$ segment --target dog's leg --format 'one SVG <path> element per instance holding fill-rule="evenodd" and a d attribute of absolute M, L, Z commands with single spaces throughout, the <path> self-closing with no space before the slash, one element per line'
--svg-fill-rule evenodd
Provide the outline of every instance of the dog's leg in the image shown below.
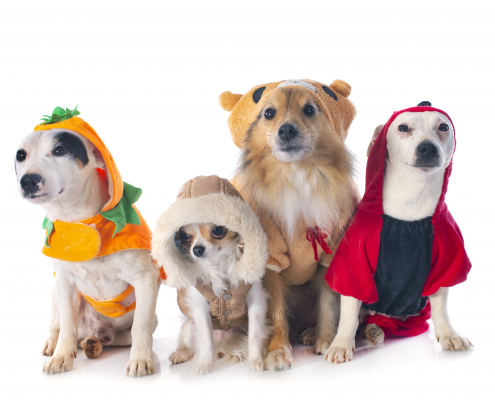
<path fill-rule="evenodd" d="M 336 337 L 327 351 L 324 359 L 331 363 L 340 363 L 352 360 L 353 354 L 355 347 L 355 337 L 358 326 L 360 306 L 362 302 L 352 297 L 345 296 L 341 296 L 341 316 Z"/>
<path fill-rule="evenodd" d="M 136 296 L 136 308 L 134 312 L 134 317 L 132 329 L 132 343 L 130 359 L 125 369 L 126 375 L 134 377 L 144 376 L 155 372 L 155 366 L 153 358 L 152 347 L 153 340 L 152 335 L 154 327 L 155 314 L 157 295 L 157 291 L 156 274 L 151 270 L 146 272 L 142 272 L 137 280 L 133 284 Z"/>
<path fill-rule="evenodd" d="M 77 358 L 77 336 L 78 332 L 77 321 L 80 299 L 80 295 L 76 287 L 57 274 L 56 279 L 56 294 L 60 316 L 60 333 L 56 347 L 52 357 L 48 359 L 43 368 L 43 372 L 48 374 L 59 373 L 72 370 L 74 358 Z"/>
<path fill-rule="evenodd" d="M 88 358 L 92 359 L 97 357 L 101 354 L 103 346 L 102 345 L 100 341 L 94 336 L 88 335 L 78 343 L 78 345 L 85 353 Z"/>
<path fill-rule="evenodd" d="M 286 284 L 283 277 L 274 271 L 268 270 L 264 278 L 269 297 L 268 315 L 273 327 L 273 333 L 270 340 L 267 356 L 264 361 L 265 369 L 281 371 L 289 369 L 293 363 L 292 350 L 289 340 L 289 331 L 285 313 L 286 309 L 285 295 L 287 290 Z"/>
<path fill-rule="evenodd" d="M 470 341 L 466 338 L 461 336 L 453 329 L 447 312 L 448 288 L 442 287 L 434 294 L 429 296 L 429 300 L 431 304 L 431 316 L 434 324 L 437 341 L 441 344 L 443 349 L 454 351 L 462 350 L 464 351 L 469 350 L 472 345 Z"/>
<path fill-rule="evenodd" d="M 52 289 L 52 307 L 51 318 L 49 326 L 49 335 L 44 344 L 42 351 L 42 355 L 47 356 L 52 356 L 56 347 L 59 335 L 60 329 L 60 319 L 55 283 Z"/>
<path fill-rule="evenodd" d="M 195 350 L 194 365 L 195 373 L 199 375 L 206 375 L 212 371 L 215 361 L 215 353 L 216 353 L 213 341 L 212 332 L 211 310 L 207 299 L 194 287 L 190 287 L 188 290 L 188 298 L 190 302 L 190 309 L 192 314 L 192 318 L 195 326 L 194 349 Z"/>
<path fill-rule="evenodd" d="M 325 354 L 335 338 L 337 333 L 340 315 L 340 295 L 331 290 L 324 278 L 327 268 L 320 265 L 313 279 L 314 280 L 318 291 L 317 306 L 317 321 L 315 334 L 316 340 L 314 351 L 317 354 Z"/>
<path fill-rule="evenodd" d="M 248 344 L 249 364 L 251 369 L 257 371 L 264 371 L 264 365 L 263 358 L 265 354 L 264 343 L 265 343 L 267 328 L 266 323 L 267 301 L 267 295 L 260 282 L 254 283 L 247 296 L 248 316 Z"/>
<path fill-rule="evenodd" d="M 179 337 L 179 342 L 176 351 L 170 355 L 169 359 L 172 364 L 177 364 L 186 362 L 193 358 L 194 354 L 193 345 L 194 325 L 192 320 L 188 319 L 183 323 Z"/>

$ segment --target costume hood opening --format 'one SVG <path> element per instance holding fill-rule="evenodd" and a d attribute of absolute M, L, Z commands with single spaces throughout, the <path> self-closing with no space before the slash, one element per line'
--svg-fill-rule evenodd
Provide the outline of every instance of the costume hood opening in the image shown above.
<path fill-rule="evenodd" d="M 369 154 L 367 163 L 366 174 L 366 186 L 364 195 L 357 209 L 374 214 L 383 215 L 383 183 L 385 172 L 387 153 L 387 133 L 390 126 L 399 115 L 406 112 L 438 112 L 446 116 L 452 124 L 454 137 L 454 153 L 455 151 L 456 141 L 454 124 L 449 116 L 445 111 L 429 106 L 424 106 L 420 105 L 399 111 L 393 113 L 389 120 L 382 128 Z M 446 211 L 445 196 L 447 191 L 449 178 L 452 172 L 453 154 L 450 163 L 444 172 L 444 178 L 442 190 L 435 212 L 433 216 L 434 219 Z"/>
<path fill-rule="evenodd" d="M 108 203 L 103 207 L 102 212 L 105 212 L 114 209 L 121 200 L 124 190 L 124 184 L 119 171 L 109 150 L 93 128 L 85 121 L 76 115 L 80 114 L 76 107 L 74 110 L 64 109 L 60 107 L 55 108 L 52 116 L 46 116 L 44 123 L 35 126 L 34 131 L 39 131 L 55 129 L 65 129 L 74 131 L 81 135 L 94 144 L 103 157 L 106 165 L 106 176 L 108 183 L 110 199 Z"/>
<path fill-rule="evenodd" d="M 182 186 L 176 201 L 167 211 L 160 216 L 152 240 L 152 256 L 164 269 L 167 276 L 166 284 L 179 289 L 186 286 L 194 286 L 201 275 L 200 267 L 181 253 L 175 242 L 176 233 L 184 225 L 195 223 L 203 224 L 210 223 L 223 226 L 239 234 L 244 242 L 243 253 L 233 271 L 233 276 L 229 276 L 231 284 L 235 285 L 242 281 L 251 284 L 261 279 L 264 274 L 268 257 L 268 253 L 265 234 L 257 217 L 253 211 L 229 181 L 215 176 L 199 176 L 189 181 Z"/>

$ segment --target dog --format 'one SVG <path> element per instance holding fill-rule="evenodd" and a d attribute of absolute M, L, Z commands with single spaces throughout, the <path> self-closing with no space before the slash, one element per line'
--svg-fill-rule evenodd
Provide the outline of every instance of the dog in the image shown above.
<path fill-rule="evenodd" d="M 356 329 L 361 320 L 359 331 L 373 346 L 383 342 L 387 332 L 395 336 L 412 336 L 427 331 L 430 303 L 436 338 L 445 350 L 469 350 L 472 345 L 468 339 L 458 334 L 450 322 L 447 311 L 448 286 L 462 282 L 466 277 L 471 265 L 463 248 L 463 241 L 458 228 L 449 213 L 447 217 L 449 225 L 440 225 L 441 218 L 448 213 L 444 200 L 455 146 L 454 128 L 449 116 L 440 110 L 432 108 L 430 102 L 422 102 L 418 107 L 395 113 L 387 125 L 378 126 L 373 135 L 368 151 L 369 160 L 367 174 L 367 192 L 379 186 L 380 168 L 376 162 L 370 162 L 372 151 L 376 160 L 383 156 L 386 160 L 383 164 L 383 220 L 382 237 L 389 216 L 397 223 L 407 224 L 409 231 L 414 232 L 416 224 L 426 224 L 427 230 L 422 241 L 431 243 L 425 246 L 425 269 L 405 247 L 407 254 L 400 255 L 405 259 L 412 259 L 411 269 L 407 268 L 407 262 L 396 267 L 393 283 L 377 267 L 374 280 L 378 291 L 378 301 L 362 305 L 363 295 L 357 291 L 367 291 L 368 284 L 361 279 L 354 280 L 352 276 L 365 275 L 358 270 L 349 276 L 349 284 L 365 288 L 353 291 L 337 284 L 350 256 L 358 265 L 361 260 L 358 256 L 359 251 L 343 249 L 346 258 L 340 258 L 340 248 L 330 267 L 330 271 L 336 269 L 327 280 L 331 286 L 342 294 L 342 312 L 337 336 L 326 354 L 326 359 L 333 364 L 351 360 L 353 356 Z M 450 228 L 454 232 L 447 251 L 455 255 L 447 257 L 454 271 L 444 279 L 436 266 L 435 256 L 432 261 L 431 248 L 435 234 L 448 235 Z M 390 300 L 387 290 L 401 290 L 393 295 L 397 298 L 408 297 L 401 307 L 405 313 L 382 313 L 383 309 L 398 311 L 397 300 Z M 355 242 L 361 238 L 346 234 L 346 241 Z M 362 209 L 370 212 L 365 192 Z M 436 250 L 439 263 L 447 264 L 443 259 L 440 250 Z M 380 251 L 386 254 L 387 244 L 381 244 Z M 380 146 L 387 147 L 374 149 L 381 134 Z M 358 219 L 363 225 L 366 217 L 361 214 Z M 389 321 L 381 329 L 379 321 Z M 413 234 L 408 234 L 407 240 L 414 240 Z M 367 251 L 367 257 L 373 259 L 371 252 Z M 376 204 L 376 189 L 373 195 Z M 388 289 L 392 285 L 399 289 Z M 410 283 L 411 279 L 420 283 Z"/>
<path fill-rule="evenodd" d="M 149 249 L 133 248 L 100 257 L 94 257 L 86 261 L 72 262 L 54 258 L 55 282 L 52 299 L 52 312 L 48 337 L 43 346 L 42 354 L 49 357 L 42 370 L 48 374 L 70 371 L 79 346 L 89 358 L 96 358 L 105 346 L 132 346 L 130 359 L 126 367 L 126 374 L 133 376 L 152 374 L 155 370 L 152 351 L 152 335 L 157 325 L 155 309 L 158 292 L 158 269 L 152 261 Z M 21 196 L 31 204 L 39 205 L 45 210 L 47 217 L 45 221 L 55 221 L 55 226 L 69 226 L 74 222 L 86 220 L 99 214 L 106 205 L 115 198 L 118 183 L 116 167 L 112 165 L 112 175 L 108 170 L 107 161 L 95 144 L 77 131 L 79 129 L 96 134 L 88 124 L 75 117 L 65 122 L 66 126 L 79 127 L 74 130 L 47 125 L 39 125 L 36 131 L 24 138 L 18 148 L 15 159 L 16 174 Z M 126 309 L 135 299 L 135 311 L 126 312 L 121 316 L 112 318 L 99 313 L 88 301 L 98 304 L 99 300 L 114 299 L 127 290 L 131 294 L 115 307 Z M 49 232 L 43 251 L 54 251 L 54 243 L 49 244 Z M 78 223 L 77 226 L 93 231 L 90 226 Z M 150 231 L 142 219 L 140 228 Z M 81 247 L 82 255 L 87 248 Z"/>
<path fill-rule="evenodd" d="M 267 294 L 261 283 L 268 256 L 265 234 L 256 216 L 229 181 L 215 176 L 201 176 L 188 181 L 182 188 L 175 203 L 160 217 L 153 238 L 152 254 L 159 264 L 163 265 L 167 274 L 167 285 L 177 288 L 179 307 L 187 318 L 182 327 L 177 349 L 169 358 L 173 364 L 183 363 L 193 358 L 195 374 L 202 375 L 212 372 L 217 357 L 223 358 L 225 362 L 248 361 L 252 370 L 263 371 L 268 331 L 266 319 L 267 303 Z"/>
<path fill-rule="evenodd" d="M 270 256 L 265 282 L 270 298 L 268 313 L 273 327 L 265 368 L 269 370 L 285 370 L 290 368 L 293 362 L 290 340 L 297 337 L 306 344 L 313 345 L 315 354 L 324 354 L 336 335 L 340 309 L 339 295 L 330 290 L 323 277 L 341 237 L 357 205 L 359 195 L 353 180 L 354 160 L 343 141 L 355 113 L 354 105 L 346 98 L 350 92 L 350 85 L 338 80 L 329 87 L 314 81 L 297 80 L 265 85 L 255 90 L 252 97 L 257 104 L 258 113 L 244 135 L 238 170 L 233 180 L 234 185 L 255 211 L 267 233 Z"/>

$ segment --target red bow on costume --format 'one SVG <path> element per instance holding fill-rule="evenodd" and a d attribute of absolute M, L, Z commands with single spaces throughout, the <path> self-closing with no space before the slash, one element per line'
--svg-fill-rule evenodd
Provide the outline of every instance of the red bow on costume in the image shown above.
<path fill-rule="evenodd" d="M 314 251 L 314 257 L 316 261 L 319 261 L 318 256 L 317 241 L 326 254 L 332 254 L 332 252 L 327 244 L 324 239 L 328 238 L 327 232 L 316 226 L 314 227 L 309 227 L 307 230 L 307 234 L 306 236 L 308 241 L 312 242 L 312 246 Z"/>

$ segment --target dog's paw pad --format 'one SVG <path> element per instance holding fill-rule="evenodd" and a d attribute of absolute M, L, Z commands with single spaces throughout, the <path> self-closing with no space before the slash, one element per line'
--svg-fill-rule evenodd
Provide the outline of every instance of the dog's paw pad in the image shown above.
<path fill-rule="evenodd" d="M 370 344 L 374 345 L 378 345 L 384 342 L 385 335 L 383 331 L 380 327 L 375 324 L 367 324 L 364 330 L 364 335 Z"/>
<path fill-rule="evenodd" d="M 87 357 L 91 359 L 98 357 L 101 353 L 103 347 L 101 343 L 97 338 L 93 337 L 87 337 L 84 342 L 83 346 L 82 346 Z"/>
<path fill-rule="evenodd" d="M 474 347 L 470 341 L 466 338 L 458 335 L 448 335 L 439 337 L 439 341 L 443 349 L 451 351 L 467 351 Z"/>
<path fill-rule="evenodd" d="M 330 337 L 320 338 L 317 340 L 313 350 L 314 353 L 318 355 L 322 355 L 326 353 L 328 349 L 331 345 L 335 337 L 336 336 L 328 336 Z"/>
<path fill-rule="evenodd" d="M 308 345 L 314 345 L 315 341 L 315 326 L 313 326 L 306 329 L 300 334 L 299 339 L 303 344 Z"/>
<path fill-rule="evenodd" d="M 188 349 L 183 349 L 185 350 L 179 350 L 175 352 L 170 355 L 169 359 L 172 364 L 178 364 L 186 362 L 190 360 L 194 356 L 194 352 Z"/>
<path fill-rule="evenodd" d="M 351 361 L 353 357 L 354 350 L 352 345 L 338 346 L 340 345 L 332 345 L 327 351 L 325 355 L 325 360 L 330 363 L 336 364 Z"/>
<path fill-rule="evenodd" d="M 135 359 L 132 359 L 127 363 L 125 371 L 126 375 L 132 377 L 140 377 L 153 374 L 155 371 L 155 367 L 154 362 L 150 357 L 149 359 L 143 358 L 139 358 Z"/>
<path fill-rule="evenodd" d="M 277 371 L 282 371 L 287 370 L 291 368 L 293 361 L 291 349 L 287 348 L 286 349 L 282 349 L 270 351 L 264 361 L 264 365 L 266 370 Z"/>

